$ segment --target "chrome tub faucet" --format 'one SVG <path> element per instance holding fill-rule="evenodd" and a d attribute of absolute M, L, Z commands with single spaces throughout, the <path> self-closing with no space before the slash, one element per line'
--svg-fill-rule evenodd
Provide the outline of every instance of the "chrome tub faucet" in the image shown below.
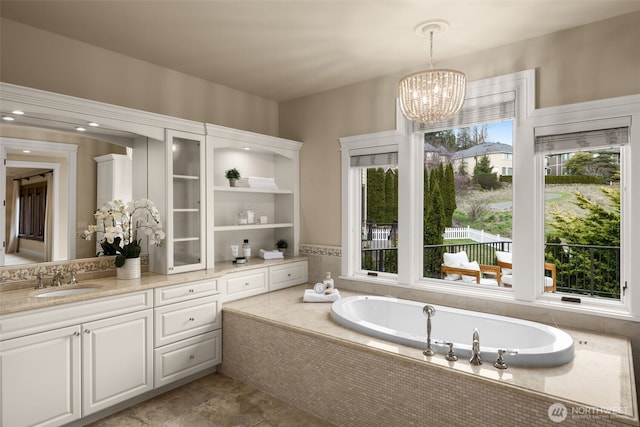
<path fill-rule="evenodd" d="M 427 348 L 423 351 L 423 355 L 428 356 L 432 356 L 435 354 L 431 347 L 431 317 L 435 315 L 436 310 L 434 306 L 428 304 L 424 306 L 423 311 L 424 315 L 427 316 Z"/>
<path fill-rule="evenodd" d="M 475 328 L 473 332 L 472 350 L 472 354 L 470 360 L 470 364 L 473 365 L 481 365 L 482 361 L 480 355 L 479 332 L 477 328 Z"/>

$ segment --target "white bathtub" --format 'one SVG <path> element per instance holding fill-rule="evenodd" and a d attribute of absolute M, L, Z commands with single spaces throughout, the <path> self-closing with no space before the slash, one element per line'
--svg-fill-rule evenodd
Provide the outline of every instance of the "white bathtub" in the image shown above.
<path fill-rule="evenodd" d="M 479 329 L 481 357 L 484 363 L 494 363 L 497 357 L 497 349 L 515 349 L 519 354 L 503 356 L 508 365 L 529 366 L 557 366 L 571 361 L 574 356 L 573 338 L 560 329 L 529 321 L 435 305 L 436 312 L 432 319 L 432 349 L 438 353 L 446 354 L 448 347 L 443 344 L 435 344 L 435 341 L 452 341 L 460 363 L 468 363 L 471 353 L 472 336 L 474 328 Z M 422 349 L 426 348 L 426 327 L 427 319 L 423 312 L 424 303 L 387 297 L 369 296 L 352 296 L 337 301 L 332 304 L 331 313 L 332 318 L 341 325 L 372 336 Z"/>

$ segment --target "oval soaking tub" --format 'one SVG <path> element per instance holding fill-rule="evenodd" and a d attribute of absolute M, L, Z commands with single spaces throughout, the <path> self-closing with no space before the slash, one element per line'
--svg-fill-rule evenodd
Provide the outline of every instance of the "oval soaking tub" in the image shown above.
<path fill-rule="evenodd" d="M 433 305 L 436 311 L 432 319 L 432 349 L 438 353 L 446 354 L 448 346 L 444 344 L 436 344 L 435 341 L 452 341 L 460 362 L 470 358 L 473 329 L 479 329 L 481 358 L 484 362 L 493 364 L 497 358 L 498 349 L 515 349 L 519 353 L 504 355 L 505 360 L 509 365 L 550 367 L 570 362 L 574 356 L 573 338 L 560 329 L 542 324 L 508 317 Z M 426 348 L 426 327 L 427 319 L 423 312 L 424 303 L 387 297 L 369 296 L 352 296 L 333 302 L 331 309 L 331 317 L 341 325 L 372 336 L 422 349 Z"/>

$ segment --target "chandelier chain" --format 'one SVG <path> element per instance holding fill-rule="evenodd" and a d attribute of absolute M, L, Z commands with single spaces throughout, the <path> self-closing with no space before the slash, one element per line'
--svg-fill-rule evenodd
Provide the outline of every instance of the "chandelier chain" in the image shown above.
<path fill-rule="evenodd" d="M 434 70 L 433 61 L 433 37 L 434 33 L 432 30 L 430 33 L 430 69 Z"/>

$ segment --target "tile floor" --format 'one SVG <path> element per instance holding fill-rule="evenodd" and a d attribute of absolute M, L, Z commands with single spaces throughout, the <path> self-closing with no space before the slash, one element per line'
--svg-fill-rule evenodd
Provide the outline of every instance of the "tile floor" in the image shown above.
<path fill-rule="evenodd" d="M 215 373 L 200 379 L 93 423 L 89 427 L 131 427 L 144 426 L 195 427 L 232 426 L 243 427 L 247 426 L 266 427 L 276 426 L 289 427 L 321 427 L 333 425 L 287 404 L 265 393 L 254 389 L 221 374 Z"/>

